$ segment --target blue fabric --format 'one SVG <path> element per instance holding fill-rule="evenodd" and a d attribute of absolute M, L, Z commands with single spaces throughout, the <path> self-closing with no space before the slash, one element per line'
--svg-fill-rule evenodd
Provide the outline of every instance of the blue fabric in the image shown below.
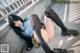
<path fill-rule="evenodd" d="M 33 17 L 26 17 L 26 19 L 23 24 L 21 28 L 24 32 L 25 36 L 29 37 L 33 37 L 32 36 L 33 29 L 31 25 L 31 18 Z"/>

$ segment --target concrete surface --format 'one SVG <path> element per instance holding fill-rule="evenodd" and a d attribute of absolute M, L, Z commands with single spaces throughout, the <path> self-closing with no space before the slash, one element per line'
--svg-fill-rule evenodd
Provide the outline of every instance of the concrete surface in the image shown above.
<path fill-rule="evenodd" d="M 26 45 L 25 41 L 15 34 L 13 30 L 8 26 L 2 31 L 0 31 L 0 44 L 6 44 L 4 43 L 9 44 L 10 48 L 10 49 L 9 53 L 44 53 L 43 49 L 41 47 L 39 48 L 34 48 L 30 51 L 26 51 L 25 49 Z M 54 39 L 48 44 L 51 49 L 53 50 L 55 48 L 61 48 L 72 49 L 73 48 L 73 44 L 77 43 L 76 42 L 78 43 L 76 44 L 80 44 L 80 42 L 78 42 L 76 41 L 79 41 L 80 39 L 80 35 L 75 37 L 71 36 L 72 37 L 67 36 L 65 37 L 61 36 L 61 31 L 59 27 L 57 25 L 56 28 L 56 34 Z M 26 15 L 30 15 L 34 13 L 37 13 L 40 19 L 43 17 L 45 9 L 51 4 L 49 0 L 45 1 L 47 0 L 43 0 L 43 2 L 38 4 L 39 5 L 34 8 L 33 6 L 30 10 L 29 8 L 29 13 L 27 10 L 25 14 L 20 17 L 25 17 Z M 61 20 L 63 20 L 64 14 L 65 4 L 61 4 L 58 3 L 54 4 L 50 7 L 55 10 L 55 11 L 59 16 Z M 79 31 L 80 33 L 80 24 L 69 23 L 65 23 L 66 26 L 71 29 L 75 29 Z M 80 52 L 78 52 L 80 48 L 79 46 L 78 49 L 74 52 L 76 53 L 80 53 Z M 74 47 L 75 49 L 78 47 Z"/>

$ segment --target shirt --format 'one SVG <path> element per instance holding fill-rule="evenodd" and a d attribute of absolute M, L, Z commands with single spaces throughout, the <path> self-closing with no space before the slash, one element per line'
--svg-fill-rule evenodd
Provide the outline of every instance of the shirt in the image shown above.
<path fill-rule="evenodd" d="M 32 29 L 31 22 L 31 18 L 33 18 L 29 16 L 29 17 L 24 18 L 27 20 L 24 21 L 22 26 L 21 27 L 21 28 L 24 32 L 25 36 L 30 37 L 32 37 L 33 27 Z"/>

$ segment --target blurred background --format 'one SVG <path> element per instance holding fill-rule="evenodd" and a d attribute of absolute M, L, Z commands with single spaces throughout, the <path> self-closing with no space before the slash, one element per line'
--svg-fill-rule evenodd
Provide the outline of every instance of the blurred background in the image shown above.
<path fill-rule="evenodd" d="M 67 26 L 68 27 L 76 29 L 80 31 L 80 0 L 0 0 L 0 44 L 8 44 L 9 46 L 9 52 L 5 52 L 8 53 L 37 53 L 41 52 L 39 53 L 44 53 L 43 49 L 41 47 L 36 49 L 37 48 L 33 48 L 31 51 L 27 51 L 25 50 L 26 42 L 22 39 L 16 34 L 15 33 L 10 27 L 8 21 L 8 15 L 13 14 L 15 14 L 19 16 L 23 19 L 27 16 L 29 16 L 33 14 L 37 14 L 38 15 L 41 22 L 42 22 L 44 14 L 44 12 L 47 8 L 51 8 L 58 14 L 60 18 Z M 56 36 L 55 41 L 52 41 L 51 44 L 49 44 L 52 49 L 54 48 L 58 48 L 60 41 L 64 42 L 68 39 L 73 39 L 67 42 L 70 44 L 66 44 L 66 42 L 62 47 L 62 48 L 66 48 L 68 49 L 74 44 L 78 44 L 80 45 L 80 40 L 79 42 L 80 36 L 76 37 L 62 37 L 60 39 L 59 35 L 60 37 L 60 33 L 58 33 L 57 34 L 57 38 Z M 80 53 L 79 48 L 80 50 L 80 46 L 78 46 L 73 50 L 75 50 L 74 53 Z M 58 31 L 60 32 L 60 30 Z M 61 39 L 63 38 L 63 40 Z M 1 48 L 0 50 L 1 52 Z M 68 23 L 69 22 L 71 23 Z"/>

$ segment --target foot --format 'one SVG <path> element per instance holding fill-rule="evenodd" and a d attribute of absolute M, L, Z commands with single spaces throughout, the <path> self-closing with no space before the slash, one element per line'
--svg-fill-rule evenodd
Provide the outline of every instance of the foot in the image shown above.
<path fill-rule="evenodd" d="M 32 42 L 35 48 L 39 48 L 40 47 L 40 43 L 38 43 L 35 39 L 33 35 L 32 38 Z"/>
<path fill-rule="evenodd" d="M 79 31 L 73 30 L 68 29 L 65 33 L 65 31 L 62 31 L 62 35 L 65 36 L 76 36 L 80 33 L 77 32 Z"/>

